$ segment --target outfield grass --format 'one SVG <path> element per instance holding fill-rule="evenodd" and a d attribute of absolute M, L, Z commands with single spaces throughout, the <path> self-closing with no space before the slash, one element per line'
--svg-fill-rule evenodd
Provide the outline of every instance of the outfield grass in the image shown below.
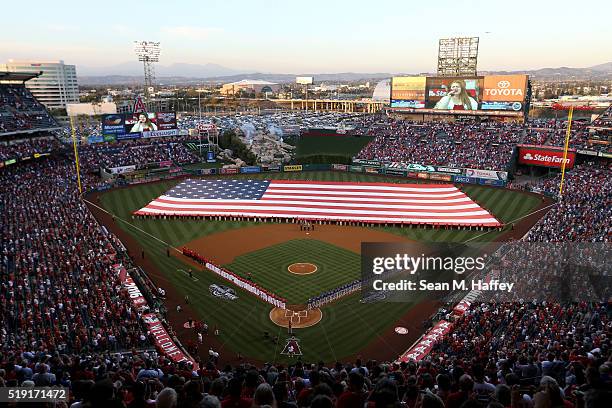
<path fill-rule="evenodd" d="M 141 243 L 147 255 L 165 275 L 166 280 L 158 283 L 162 286 L 175 286 L 182 295 L 189 295 L 192 305 L 198 312 L 198 316 L 212 327 L 216 325 L 221 329 L 221 339 L 225 345 L 222 353 L 240 352 L 244 355 L 266 361 L 285 361 L 279 354 L 281 345 L 277 347 L 262 339 L 263 330 L 283 336 L 285 332 L 271 322 L 268 316 L 271 307 L 237 288 L 240 298 L 234 302 L 222 301 L 209 294 L 208 286 L 213 283 L 226 284 L 211 273 L 201 272 L 197 274 L 197 281 L 192 281 L 183 271 L 187 266 L 177 258 L 165 256 L 167 245 L 178 247 L 200 237 L 226 230 L 254 225 L 250 222 L 234 222 L 191 220 L 171 220 L 131 219 L 131 212 L 140 208 L 175 185 L 177 180 L 151 184 L 140 185 L 109 191 L 101 196 L 101 205 L 115 215 L 120 226 Z M 305 359 L 331 361 L 356 353 L 388 328 L 412 307 L 413 303 L 359 304 L 359 295 L 355 295 L 323 308 L 323 322 L 310 328 L 298 330 Z M 513 221 L 533 211 L 539 203 L 538 198 L 517 192 L 476 186 L 467 186 L 462 189 L 474 200 L 488 209 L 499 219 L 505 222 Z M 490 241 L 499 235 L 498 231 L 487 232 L 463 230 L 438 230 L 418 228 L 400 228 L 390 227 L 383 230 L 419 241 L 438 241 L 463 242 L 467 240 Z M 330 181 L 394 182 L 410 183 L 415 181 L 374 175 L 340 172 L 310 172 L 306 173 L 292 173 L 241 175 L 233 176 L 239 178 L 304 179 Z M 391 350 L 399 354 L 404 350 Z"/>
<path fill-rule="evenodd" d="M 360 278 L 360 255 L 328 243 L 316 240 L 296 239 L 236 257 L 231 264 L 225 265 L 228 269 L 245 277 L 251 272 L 254 281 L 262 286 L 287 299 L 287 304 L 305 304 L 308 298 Z M 287 268 L 290 264 L 304 262 L 316 264 L 318 270 L 312 274 L 299 276 L 288 272 Z"/>

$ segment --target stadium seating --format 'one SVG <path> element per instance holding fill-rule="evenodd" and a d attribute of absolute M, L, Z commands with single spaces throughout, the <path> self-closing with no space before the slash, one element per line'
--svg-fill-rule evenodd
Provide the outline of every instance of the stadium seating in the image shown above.
<path fill-rule="evenodd" d="M 425 125 L 408 121 L 379 117 L 369 123 L 368 134 L 376 138 L 360 151 L 356 158 L 371 160 L 378 160 L 384 162 L 397 162 L 409 164 L 435 165 L 493 170 L 506 170 L 516 144 L 526 144 L 563 146 L 565 141 L 566 125 L 563 121 L 547 120 L 538 120 L 522 124 L 505 124 L 485 123 L 481 124 L 455 123 L 431 123 Z M 585 123 L 575 122 L 572 128 L 569 147 L 573 148 L 604 151 L 612 151 L 609 144 L 594 144 L 590 142 L 590 135 Z"/>
<path fill-rule="evenodd" d="M 519 143 L 540 144 L 544 141 L 539 134 L 524 132 L 523 125 L 486 123 L 479 125 L 455 123 L 453 124 L 437 123 L 423 125 L 400 120 L 382 119 L 378 122 L 371 124 L 368 133 L 376 138 L 359 152 L 357 158 L 369 160 L 379 160 L 383 162 L 399 162 L 409 164 L 434 165 L 493 170 L 505 170 L 511 157 L 514 146 Z"/>
<path fill-rule="evenodd" d="M 39 103 L 23 85 L 0 84 L 0 134 L 17 132 L 41 130 L 46 130 L 59 127 L 56 121 L 47 111 L 42 104 Z"/>
<path fill-rule="evenodd" d="M 566 174 L 563 198 L 559 201 L 558 205 L 551 209 L 528 234 L 526 240 L 533 242 L 574 241 L 595 242 L 609 242 L 612 237 L 612 229 L 609 221 L 612 216 L 612 207 L 610 203 L 612 191 L 612 180 L 610 176 L 611 167 L 588 165 L 580 165 Z M 537 182 L 523 185 L 519 188 L 546 193 L 553 196 L 557 196 L 561 175 L 557 175 Z"/>
<path fill-rule="evenodd" d="M 178 165 L 183 165 L 201 161 L 201 159 L 193 152 L 188 149 L 184 144 L 191 139 L 185 138 L 181 139 L 173 138 L 160 138 L 158 139 L 150 139 L 123 141 L 114 143 L 105 143 L 81 146 L 80 153 L 82 156 L 83 163 L 92 168 L 108 168 L 133 165 L 139 167 L 148 163 L 167 161 L 171 161 Z"/>
<path fill-rule="evenodd" d="M 252 406 L 333 408 L 392 407 L 422 408 L 523 407 L 602 407 L 609 401 L 612 381 L 610 306 L 598 303 L 492 302 L 472 304 L 462 316 L 446 317 L 454 322 L 451 333 L 435 345 L 429 357 L 419 362 L 394 363 L 359 360 L 328 365 L 297 362 L 289 366 L 278 364 L 250 364 L 242 360 L 232 366 L 222 366 L 214 351 L 207 358 L 197 357 L 197 369 L 185 363 L 175 363 L 153 348 L 153 341 L 113 270 L 114 264 L 133 265 L 118 239 L 99 225 L 76 192 L 71 161 L 54 138 L 1 145 L 0 157 L 22 157 L 41 149 L 57 153 L 49 158 L 0 169 L 0 221 L 2 261 L 0 265 L 0 386 L 61 385 L 71 388 L 70 402 L 81 401 L 81 407 L 164 406 L 161 400 L 177 398 L 179 407 L 248 407 Z M 358 156 L 420 163 L 503 169 L 504 161 L 497 161 L 496 154 L 507 160 L 515 143 L 543 143 L 543 132 L 514 125 L 420 125 L 373 118 L 368 128 L 376 138 Z M 566 241 L 609 242 L 612 237 L 612 180 L 609 167 L 583 163 L 567 173 L 564 199 L 531 230 L 524 240 L 536 242 Z M 98 168 L 170 160 L 181 165 L 198 159 L 174 138 L 80 146 L 85 189 L 104 184 L 92 173 Z M 554 177 L 520 187 L 554 193 L 559 180 Z"/>
<path fill-rule="evenodd" d="M 36 153 L 47 153 L 60 150 L 63 148 L 62 144 L 54 137 L 36 137 L 38 138 L 19 139 L 13 140 L 10 142 L 0 143 L 0 161 L 4 161 L 12 159 L 21 159 L 27 157 L 31 157 Z"/>

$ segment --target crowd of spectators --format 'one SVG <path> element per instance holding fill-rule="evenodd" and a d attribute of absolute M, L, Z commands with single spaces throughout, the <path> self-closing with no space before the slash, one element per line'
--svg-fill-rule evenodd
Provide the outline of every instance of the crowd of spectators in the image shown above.
<path fill-rule="evenodd" d="M 559 393 L 566 406 L 578 404 L 579 391 L 593 390 L 606 391 L 609 399 L 612 383 L 610 353 L 610 335 L 611 329 L 610 312 L 608 303 L 582 302 L 562 305 L 557 303 L 539 302 L 492 302 L 476 303 L 454 320 L 452 331 L 434 346 L 429 356 L 428 366 L 437 371 L 446 369 L 461 371 L 452 375 L 458 380 L 464 372 L 471 376 L 472 391 L 476 393 L 476 397 L 487 399 L 496 394 L 502 386 L 508 394 L 515 385 L 521 389 L 521 406 L 538 406 L 537 398 L 528 392 L 545 383 L 554 385 L 555 393 Z M 599 400 L 600 405 L 606 400 Z"/>
<path fill-rule="evenodd" d="M 367 135 L 375 136 L 374 140 L 367 145 L 358 153 L 357 158 L 371 160 L 377 160 L 387 163 L 397 163 L 446 166 L 492 170 L 505 170 L 512 157 L 512 153 L 516 144 L 525 144 L 559 146 L 564 146 L 567 125 L 566 121 L 546 120 L 535 120 L 522 124 L 484 122 L 479 124 L 466 122 L 442 123 L 431 123 L 425 124 L 379 116 L 371 116 L 365 122 L 368 127 Z M 569 147 L 578 149 L 610 151 L 610 144 L 602 143 L 593 143 L 593 137 L 589 132 L 586 122 L 576 121 L 572 126 Z"/>
<path fill-rule="evenodd" d="M 48 153 L 62 149 L 62 145 L 55 137 L 36 137 L 38 138 L 18 139 L 9 141 L 7 140 L 0 141 L 0 162 L 12 159 L 15 159 L 19 160 L 26 157 L 31 157 L 36 153 Z"/>
<path fill-rule="evenodd" d="M 406 121 L 383 118 L 378 122 L 370 125 L 368 135 L 376 137 L 357 154 L 358 159 L 377 160 L 387 163 L 397 163 L 446 166 L 465 168 L 474 168 L 490 170 L 505 170 L 511 158 L 514 147 L 519 143 L 534 144 L 541 144 L 544 139 L 541 135 L 533 132 L 526 132 L 524 126 L 517 124 L 504 124 L 484 123 L 480 124 L 458 123 L 437 123 L 419 124 Z"/>
<path fill-rule="evenodd" d="M 601 142 L 601 137 L 591 134 L 588 127 L 590 123 L 583 121 L 574 121 L 571 126 L 570 136 L 568 146 L 570 148 L 597 151 L 612 151 L 611 145 Z M 540 121 L 531 121 L 527 124 L 526 131 L 534 134 L 541 135 L 544 141 L 543 144 L 547 145 L 560 147 L 564 146 L 567 132 L 567 121 Z M 595 142 L 598 139 L 599 143 Z"/>
<path fill-rule="evenodd" d="M 55 128 L 59 127 L 56 121 L 36 99 L 32 95 L 24 85 L 6 84 L 0 84 L 0 134 L 18 131 Z"/>
<path fill-rule="evenodd" d="M 609 242 L 612 238 L 612 228 L 610 224 L 612 217 L 612 179 L 610 175 L 611 169 L 609 164 L 599 165 L 585 164 L 577 166 L 565 175 L 563 195 L 559 197 L 560 174 L 532 183 L 522 185 L 521 188 L 543 193 L 556 197 L 559 201 L 529 232 L 526 239 L 532 242 L 568 241 Z"/>
<path fill-rule="evenodd" d="M 474 305 L 454 321 L 453 331 L 434 347 L 428 358 L 419 362 L 385 363 L 370 360 L 328 365 L 323 363 L 261 364 L 216 365 L 212 360 L 195 369 L 184 363 L 173 363 L 154 352 L 113 354 L 3 353 L 0 359 L 5 362 L 0 372 L 0 385 L 25 387 L 57 384 L 71 388 L 72 407 L 243 408 L 335 408 L 393 407 L 420 408 L 563 408 L 604 408 L 612 395 L 612 383 L 610 353 L 610 322 L 605 305 L 578 304 L 565 307 L 555 304 L 486 303 Z"/>
<path fill-rule="evenodd" d="M 149 163 L 155 163 L 171 161 L 177 165 L 182 165 L 199 162 L 201 159 L 196 152 L 189 149 L 186 144 L 190 139 L 184 138 L 167 138 L 145 139 L 128 140 L 114 143 L 102 143 L 87 145 L 81 145 L 79 150 L 82 162 L 87 166 L 91 168 L 109 168 L 134 165 L 138 168 Z"/>
<path fill-rule="evenodd" d="M 49 159 L 25 165 L 4 168 L 0 175 L 0 222 L 2 261 L 0 269 L 0 344 L 3 349 L 56 352 L 70 352 L 110 350 L 147 346 L 150 340 L 140 325 L 137 312 L 132 306 L 129 296 L 121 287 L 112 267 L 116 263 L 129 264 L 129 257 L 119 249 L 119 244 L 115 237 L 99 226 L 76 191 L 71 164 L 67 160 Z M 98 181 L 85 174 L 82 182 L 91 186 Z"/>

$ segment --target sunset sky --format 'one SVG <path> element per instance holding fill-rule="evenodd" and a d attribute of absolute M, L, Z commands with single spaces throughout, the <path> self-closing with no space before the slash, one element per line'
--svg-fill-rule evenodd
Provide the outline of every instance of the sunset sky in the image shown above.
<path fill-rule="evenodd" d="M 78 67 L 103 67 L 134 61 L 133 40 L 161 41 L 162 47 L 161 64 L 186 63 L 202 64 L 213 63 L 236 69 L 275 73 L 390 72 L 423 72 L 436 70 L 437 39 L 456 36 L 480 36 L 479 70 L 507 70 L 565 66 L 584 67 L 612 61 L 611 1 L 468 1 L 458 0 L 418 1 L 329 1 L 278 1 L 274 0 L 244 1 L 227 0 L 123 1 L 107 0 L 99 2 L 63 1 L 52 2 L 35 0 L 24 3 L 12 1 L 2 5 L 3 22 L 0 26 L 0 64 L 10 59 L 63 60 Z"/>

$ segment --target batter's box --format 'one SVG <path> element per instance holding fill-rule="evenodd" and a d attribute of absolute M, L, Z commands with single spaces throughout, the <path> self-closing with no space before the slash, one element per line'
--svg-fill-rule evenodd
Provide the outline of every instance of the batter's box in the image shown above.
<path fill-rule="evenodd" d="M 285 312 L 284 317 L 289 320 L 290 319 L 293 325 L 294 324 L 300 324 L 303 317 L 304 318 L 308 318 L 308 312 L 307 310 L 303 310 L 296 312 L 295 312 L 291 310 L 285 310 Z"/>

